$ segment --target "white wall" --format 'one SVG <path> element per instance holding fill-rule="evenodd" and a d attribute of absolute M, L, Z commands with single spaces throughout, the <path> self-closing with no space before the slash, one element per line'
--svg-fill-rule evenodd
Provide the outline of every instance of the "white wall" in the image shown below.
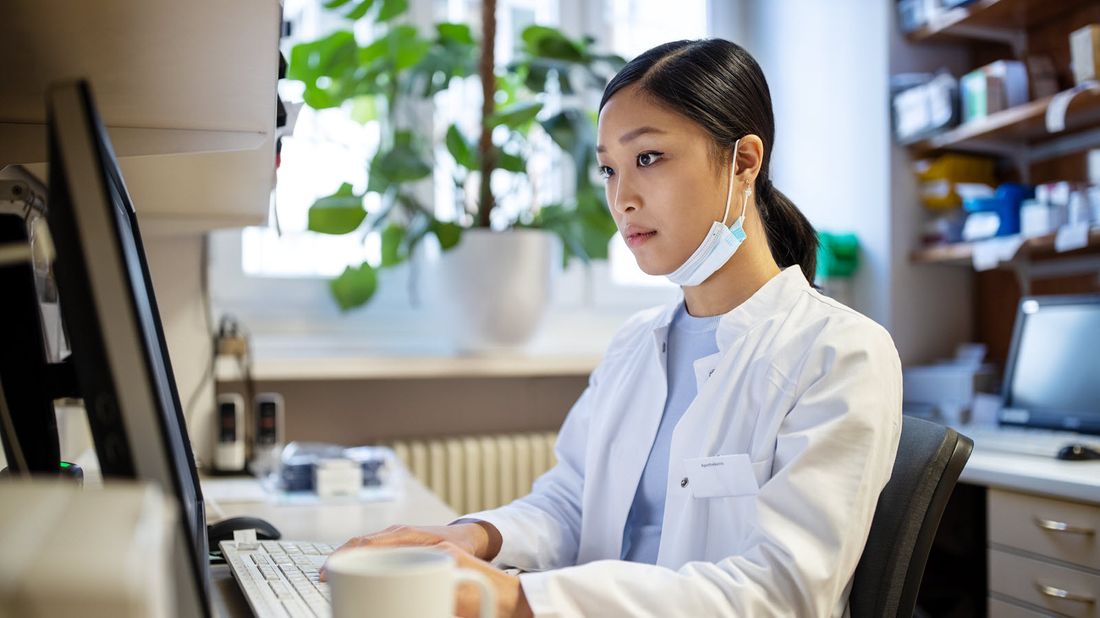
<path fill-rule="evenodd" d="M 888 82 L 886 21 L 892 17 L 889 2 L 861 0 L 742 0 L 741 25 L 730 31 L 743 33 L 740 41 L 760 63 L 770 86 L 776 120 L 776 138 L 772 159 L 773 183 L 793 200 L 819 230 L 857 233 L 862 246 L 861 264 L 853 285 L 854 307 L 889 328 L 891 315 L 889 308 L 890 239 L 889 228 L 889 117 L 886 102 Z"/>
<path fill-rule="evenodd" d="M 207 462 L 211 459 L 213 439 L 214 386 L 212 380 L 204 380 L 212 353 L 212 343 L 205 317 L 204 294 L 202 286 L 203 256 L 203 238 L 199 235 L 155 236 L 143 239 L 165 336 L 182 406 L 186 406 L 201 384 L 201 390 L 190 413 L 188 424 L 193 447 L 200 460 Z"/>

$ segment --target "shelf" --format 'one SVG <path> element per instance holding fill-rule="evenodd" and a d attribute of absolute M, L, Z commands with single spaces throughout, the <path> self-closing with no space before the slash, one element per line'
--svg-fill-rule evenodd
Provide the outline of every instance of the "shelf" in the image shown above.
<path fill-rule="evenodd" d="M 1012 256 L 1007 259 L 1001 260 L 1002 264 L 1027 258 L 1040 260 L 1061 257 L 1077 256 L 1083 253 L 1093 253 L 1100 248 L 1100 228 L 1094 227 L 1089 230 L 1088 246 L 1077 250 L 1060 253 L 1055 250 L 1055 233 L 1023 240 Z M 915 264 L 932 264 L 972 266 L 976 243 L 954 243 L 915 250 L 910 255 L 910 261 Z"/>
<path fill-rule="evenodd" d="M 187 2 L 134 2 L 130 0 L 98 0 L 94 2 L 39 0 L 5 6 L 5 28 L 0 47 L 0 165 L 23 164 L 38 177 L 46 179 L 45 90 L 57 80 L 81 78 L 89 80 L 98 112 L 107 130 L 144 231 L 151 234 L 200 232 L 219 228 L 261 224 L 266 220 L 274 178 L 274 130 L 281 8 L 279 0 L 191 0 Z"/>
<path fill-rule="evenodd" d="M 164 156 L 119 158 L 120 169 L 135 208 L 143 234 L 154 236 L 201 233 L 215 229 L 261 225 L 266 221 L 274 179 L 273 157 L 274 147 L 271 138 L 267 138 L 259 148 L 250 150 Z M 44 164 L 25 165 L 27 170 L 45 182 L 48 177 L 48 166 Z"/>
<path fill-rule="evenodd" d="M 1056 147 L 1055 141 L 1100 125 L 1100 87 L 1079 92 L 1070 103 L 1065 115 L 1065 129 L 1057 133 L 1048 133 L 1045 121 L 1047 110 L 1054 97 L 1048 97 L 973 120 L 947 131 L 906 145 L 918 157 L 942 151 L 955 150 L 1000 154 L 1014 146 L 1026 146 L 1041 153 L 1032 156 L 1030 160 L 1041 160 L 1043 153 L 1048 152 L 1053 156 L 1068 153 Z M 1088 148 L 1085 144 L 1081 149 Z"/>
<path fill-rule="evenodd" d="M 1089 4 L 1088 0 L 979 0 L 968 5 L 943 12 L 935 16 L 929 24 L 907 35 L 908 39 L 913 42 L 945 41 L 967 39 L 983 41 L 994 40 L 1010 43 L 1013 34 L 1043 23 L 1075 8 Z"/>

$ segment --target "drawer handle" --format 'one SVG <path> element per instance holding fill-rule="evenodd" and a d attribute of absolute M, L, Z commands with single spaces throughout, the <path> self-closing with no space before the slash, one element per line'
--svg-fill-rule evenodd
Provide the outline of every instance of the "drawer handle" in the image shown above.
<path fill-rule="evenodd" d="M 1040 593 L 1048 597 L 1065 600 L 1090 604 L 1095 603 L 1095 599 L 1092 597 L 1074 593 L 1058 588 L 1038 583 L 1037 587 Z"/>
<path fill-rule="evenodd" d="M 1095 531 L 1094 529 L 1076 526 L 1063 522 L 1048 519 L 1036 518 L 1035 521 L 1036 525 L 1045 530 L 1059 532 L 1064 532 L 1073 534 L 1094 535 Z"/>

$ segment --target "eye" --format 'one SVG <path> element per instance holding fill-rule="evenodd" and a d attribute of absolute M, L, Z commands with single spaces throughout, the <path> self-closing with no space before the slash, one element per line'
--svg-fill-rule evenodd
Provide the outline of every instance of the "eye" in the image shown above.
<path fill-rule="evenodd" d="M 640 167 L 649 167 L 656 163 L 662 155 L 662 153 L 650 151 L 642 153 L 637 156 L 637 162 Z"/>
<path fill-rule="evenodd" d="M 599 166 L 598 171 L 599 175 L 605 180 L 609 179 L 614 173 L 613 169 L 607 166 Z"/>

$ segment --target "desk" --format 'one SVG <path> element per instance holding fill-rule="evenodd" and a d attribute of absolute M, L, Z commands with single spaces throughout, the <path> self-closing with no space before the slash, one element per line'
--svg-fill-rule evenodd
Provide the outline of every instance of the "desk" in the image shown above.
<path fill-rule="evenodd" d="M 1009 454 L 1001 452 L 984 451 L 979 444 L 975 444 L 975 449 L 960 477 L 959 482 L 987 487 L 1042 495 L 1057 498 L 1100 505 L 1100 461 L 1065 461 L 1048 458 Z M 962 433 L 966 433 L 965 428 L 959 428 Z"/>
<path fill-rule="evenodd" d="M 239 501 L 222 498 L 206 508 L 209 521 L 236 516 L 253 516 L 263 518 L 277 527 L 286 540 L 305 540 L 339 545 L 354 536 L 376 531 L 397 523 L 416 525 L 442 525 L 457 518 L 457 514 L 411 475 L 406 474 L 404 494 L 395 501 L 368 503 L 302 505 L 283 505 L 254 499 L 257 484 L 244 494 L 245 499 Z M 252 615 L 227 566 L 222 565 L 211 568 L 213 606 L 216 616 L 248 617 Z M 239 477 L 226 479 L 205 477 L 201 480 L 205 492 L 217 497 L 231 483 L 238 488 L 243 481 Z"/>
<path fill-rule="evenodd" d="M 1100 530 L 1100 461 L 1076 462 L 983 450 L 977 438 L 974 451 L 960 477 L 960 483 L 944 515 L 925 574 L 924 602 L 929 608 L 946 598 L 970 599 L 961 601 L 965 610 L 955 615 L 983 615 L 978 608 L 984 606 L 987 617 L 1038 617 L 1050 615 L 1097 616 L 1095 605 L 1056 599 L 1042 594 L 1039 584 L 1077 593 L 1093 594 L 1100 589 L 1100 549 L 1093 533 L 1067 533 L 1042 527 L 1040 521 L 1063 522 L 1082 529 Z M 958 427 L 961 433 L 966 434 L 966 427 Z"/>

